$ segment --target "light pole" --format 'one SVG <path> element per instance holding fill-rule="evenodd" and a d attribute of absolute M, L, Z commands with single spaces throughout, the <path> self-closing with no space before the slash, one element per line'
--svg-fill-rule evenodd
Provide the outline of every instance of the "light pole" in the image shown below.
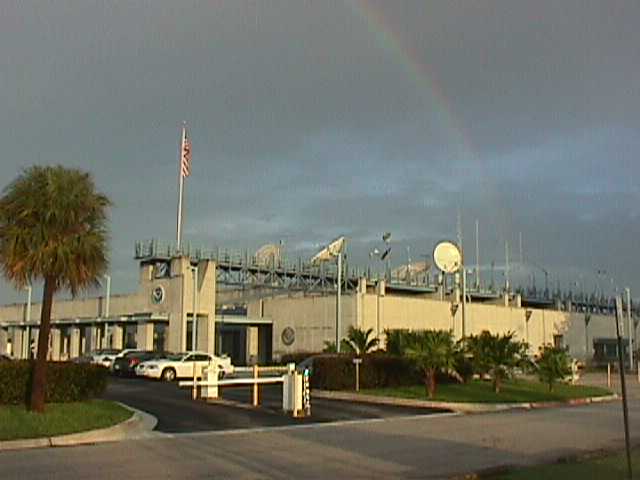
<path fill-rule="evenodd" d="M 107 274 L 103 274 L 104 279 L 105 277 L 106 283 L 105 307 L 104 310 L 105 322 L 104 335 L 103 342 L 104 348 L 111 348 L 111 342 L 109 336 L 109 328 L 108 321 L 110 314 L 110 307 L 111 285 L 111 276 Z"/>
<path fill-rule="evenodd" d="M 629 347 L 629 365 L 630 371 L 633 370 L 634 363 L 633 348 L 633 337 L 634 335 L 632 318 L 631 311 L 631 299 L 630 288 L 626 286 L 625 290 L 627 307 L 627 317 L 628 329 L 629 341 L 628 339 Z"/>
<path fill-rule="evenodd" d="M 24 287 L 27 292 L 27 301 L 25 319 L 26 323 L 23 341 L 23 350 L 22 354 L 23 358 L 29 358 L 30 340 L 30 327 L 32 302 L 32 288 L 31 284 L 30 284 Z"/>
<path fill-rule="evenodd" d="M 192 351 L 197 351 L 197 323 L 198 301 L 199 300 L 198 293 L 198 279 L 199 273 L 197 265 L 192 267 L 193 277 L 193 302 L 192 307 L 193 311 L 192 316 L 192 346 L 191 344 Z"/>

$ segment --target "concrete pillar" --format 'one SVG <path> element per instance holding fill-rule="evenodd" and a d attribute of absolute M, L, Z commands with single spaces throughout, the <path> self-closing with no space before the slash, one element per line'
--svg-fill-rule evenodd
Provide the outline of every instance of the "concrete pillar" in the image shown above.
<path fill-rule="evenodd" d="M 100 332 L 98 325 L 92 325 L 87 329 L 88 333 L 87 352 L 90 352 L 100 348 L 100 336 L 99 332 Z"/>
<path fill-rule="evenodd" d="M 215 319 L 208 315 L 200 314 L 197 319 L 197 349 L 200 351 L 215 354 Z"/>
<path fill-rule="evenodd" d="M 12 328 L 12 335 L 11 333 L 12 340 L 13 358 L 18 359 L 23 359 L 23 327 L 17 326 Z"/>
<path fill-rule="evenodd" d="M 246 344 L 247 364 L 252 365 L 258 363 L 258 326 L 248 326 L 247 329 Z"/>
<path fill-rule="evenodd" d="M 80 353 L 81 341 L 80 328 L 76 327 L 70 327 L 69 354 L 69 359 L 72 359 L 78 357 Z"/>
<path fill-rule="evenodd" d="M 137 348 L 144 350 L 153 350 L 153 330 L 154 324 L 150 322 L 146 322 L 137 324 L 136 339 Z"/>
<path fill-rule="evenodd" d="M 7 355 L 9 354 L 7 350 L 9 336 L 8 335 L 8 329 L 2 328 L 0 328 L 0 353 L 3 354 Z"/>
<path fill-rule="evenodd" d="M 61 333 L 58 328 L 52 327 L 50 333 L 50 342 L 49 359 L 55 361 L 59 361 L 61 357 Z"/>
<path fill-rule="evenodd" d="M 123 349 L 123 327 L 118 324 L 112 324 L 109 328 L 109 335 L 111 339 L 111 348 L 118 349 Z"/>

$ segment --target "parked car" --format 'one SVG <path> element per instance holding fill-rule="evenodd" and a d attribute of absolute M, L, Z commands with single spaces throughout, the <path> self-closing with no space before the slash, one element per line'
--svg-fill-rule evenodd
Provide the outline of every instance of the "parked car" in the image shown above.
<path fill-rule="evenodd" d="M 225 356 L 221 357 L 202 352 L 185 352 L 180 354 L 169 355 L 165 358 L 152 360 L 140 363 L 136 368 L 136 375 L 143 376 L 149 378 L 161 379 L 167 381 L 172 381 L 178 378 L 192 377 L 194 373 L 194 369 L 198 376 L 200 376 L 203 368 L 213 363 L 217 363 L 220 373 L 220 377 L 234 373 L 234 368 L 229 357 Z"/>
<path fill-rule="evenodd" d="M 166 358 L 168 354 L 167 352 L 143 351 L 129 351 L 123 355 L 115 358 L 113 362 L 113 366 L 112 370 L 115 375 L 124 376 L 135 376 L 135 369 L 139 364 L 150 360 Z"/>
<path fill-rule="evenodd" d="M 107 368 L 110 368 L 115 357 L 115 356 L 119 354 L 121 350 L 115 349 L 99 349 L 90 353 L 91 363 L 101 365 Z"/>

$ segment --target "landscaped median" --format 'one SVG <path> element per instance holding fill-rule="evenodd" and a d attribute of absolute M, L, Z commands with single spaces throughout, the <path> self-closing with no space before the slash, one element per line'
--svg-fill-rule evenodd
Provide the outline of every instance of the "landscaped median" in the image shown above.
<path fill-rule="evenodd" d="M 424 385 L 405 386 L 388 388 L 364 389 L 357 393 L 352 391 L 314 391 L 314 396 L 326 398 L 352 400 L 373 403 L 442 409 L 465 413 L 474 413 L 521 408 L 527 409 L 576 404 L 583 404 L 613 400 L 617 397 L 607 390 L 597 387 L 556 384 L 551 393 L 545 384 L 527 380 L 511 380 L 503 383 L 500 393 L 494 392 L 491 382 L 475 380 L 463 384 L 445 383 L 440 385 L 434 398 L 428 400 Z"/>
<path fill-rule="evenodd" d="M 0 442 L 22 439 L 47 438 L 100 429 L 108 428 L 132 418 L 133 412 L 117 403 L 104 400 L 92 400 L 84 402 L 58 403 L 47 404 L 45 413 L 41 414 L 31 412 L 21 405 L 8 405 L 0 406 Z"/>
<path fill-rule="evenodd" d="M 12 361 L 0 363 L 0 450 L 66 445 L 111 441 L 139 436 L 153 429 L 156 420 L 147 414 L 135 411 L 116 402 L 95 399 L 104 392 L 107 384 L 107 371 L 102 367 L 64 362 L 50 362 L 47 366 L 46 403 L 44 412 L 29 411 L 25 405 L 30 393 L 33 363 L 25 361 L 19 362 Z"/>

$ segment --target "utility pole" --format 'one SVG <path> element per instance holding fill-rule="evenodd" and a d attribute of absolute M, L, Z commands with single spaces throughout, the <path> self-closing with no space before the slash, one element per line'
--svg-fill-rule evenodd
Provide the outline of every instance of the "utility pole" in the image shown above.
<path fill-rule="evenodd" d="M 634 334 L 632 317 L 631 300 L 630 287 L 625 288 L 627 308 L 627 315 L 628 333 L 629 337 L 628 341 L 629 347 L 629 361 L 630 371 L 633 370 L 634 362 L 633 346 L 634 340 Z"/>
<path fill-rule="evenodd" d="M 475 237 L 476 243 L 476 271 L 475 286 L 477 291 L 480 291 L 481 286 L 480 267 L 480 262 L 479 239 L 479 220 L 476 219 L 475 228 L 476 226 L 476 233 Z"/>
<path fill-rule="evenodd" d="M 509 246 L 508 241 L 505 241 L 505 292 L 508 294 L 510 290 L 509 273 Z"/>
<path fill-rule="evenodd" d="M 106 279 L 106 287 L 105 306 L 104 311 L 105 321 L 105 325 L 103 342 L 104 348 L 111 348 L 111 343 L 109 337 L 108 329 L 109 329 L 108 321 L 110 314 L 110 307 L 111 285 L 111 276 L 106 274 L 102 276 Z"/>

